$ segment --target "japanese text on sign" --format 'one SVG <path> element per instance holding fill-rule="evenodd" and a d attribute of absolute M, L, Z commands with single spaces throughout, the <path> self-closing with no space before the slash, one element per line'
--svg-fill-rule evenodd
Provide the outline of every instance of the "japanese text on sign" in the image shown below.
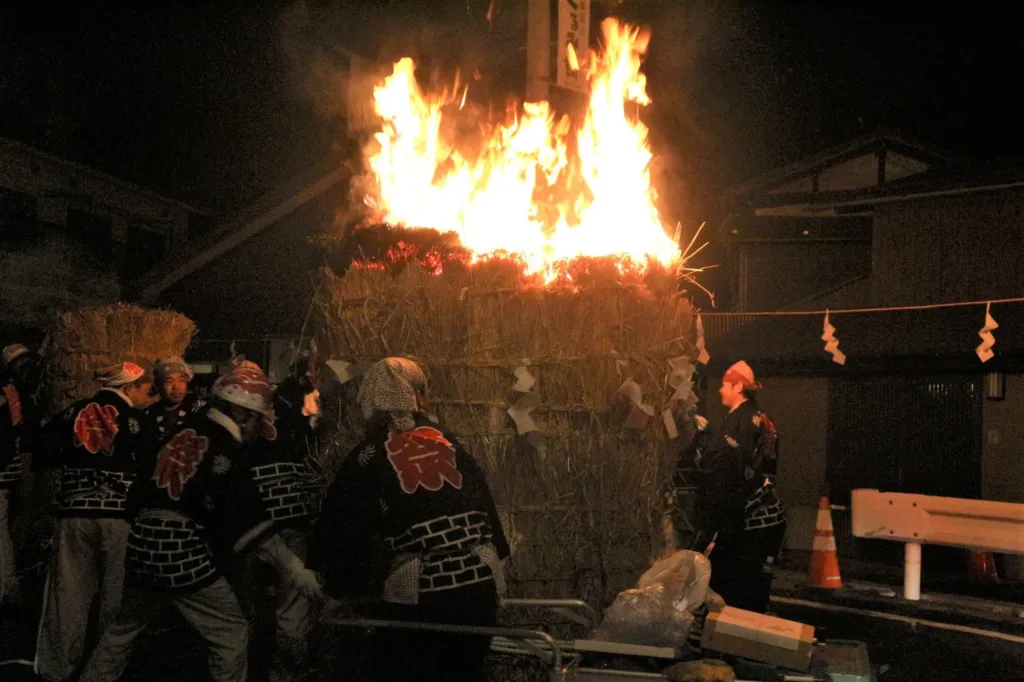
<path fill-rule="evenodd" d="M 586 91 L 586 75 L 585 68 L 575 68 L 571 61 L 569 49 L 570 43 L 580 64 L 584 63 L 588 55 L 589 47 L 590 0 L 559 0 L 557 35 L 557 85 L 563 87 L 579 91 Z"/>

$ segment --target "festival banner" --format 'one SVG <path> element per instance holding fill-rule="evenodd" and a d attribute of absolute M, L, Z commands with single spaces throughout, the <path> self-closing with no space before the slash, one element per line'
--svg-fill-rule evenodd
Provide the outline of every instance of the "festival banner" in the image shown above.
<path fill-rule="evenodd" d="M 557 39 L 557 68 L 556 85 L 581 92 L 586 92 L 586 78 L 585 63 L 589 53 L 590 11 L 591 0 L 558 0 Z"/>

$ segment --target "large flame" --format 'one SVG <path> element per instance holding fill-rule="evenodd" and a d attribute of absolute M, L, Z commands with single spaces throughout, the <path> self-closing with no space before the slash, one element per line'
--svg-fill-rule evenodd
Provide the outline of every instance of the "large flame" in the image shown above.
<path fill-rule="evenodd" d="M 647 127 L 626 113 L 650 102 L 640 65 L 650 34 L 610 19 L 603 23 L 604 51 L 590 56 L 587 66 L 590 89 L 589 107 L 582 127 L 572 132 L 567 117 L 556 121 L 547 102 L 525 103 L 508 124 L 484 127 L 482 141 L 471 150 L 445 137 L 442 114 L 464 106 L 467 90 L 458 84 L 436 96 L 425 95 L 417 85 L 412 59 L 402 59 L 374 94 L 376 112 L 384 124 L 366 152 L 374 188 L 366 198 L 376 221 L 456 232 L 462 243 L 477 256 L 506 252 L 522 258 L 530 272 L 554 273 L 558 263 L 581 256 L 616 256 L 641 268 L 650 258 L 668 266 L 680 261 L 679 245 L 667 234 L 655 205 L 649 165 L 653 156 L 647 145 Z"/>

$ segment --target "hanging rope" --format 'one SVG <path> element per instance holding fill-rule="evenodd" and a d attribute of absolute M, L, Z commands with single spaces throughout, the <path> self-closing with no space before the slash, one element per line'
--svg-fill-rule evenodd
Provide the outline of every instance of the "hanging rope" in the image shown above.
<path fill-rule="evenodd" d="M 990 305 L 994 304 L 1015 303 L 1024 303 L 1024 297 L 1016 297 L 1015 298 L 989 299 L 973 301 L 905 306 L 834 309 L 787 311 L 719 312 L 701 311 L 701 315 L 707 317 L 743 317 L 758 316 L 762 317 L 783 316 L 811 316 L 847 314 L 930 310 L 934 309 Z"/>

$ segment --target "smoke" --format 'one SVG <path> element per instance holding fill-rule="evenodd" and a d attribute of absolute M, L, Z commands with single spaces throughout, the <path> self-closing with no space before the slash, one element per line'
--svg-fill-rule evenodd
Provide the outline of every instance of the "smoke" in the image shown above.
<path fill-rule="evenodd" d="M 335 155 L 352 170 L 351 200 L 348 207 L 340 207 L 336 223 L 344 227 L 365 217 L 362 199 L 365 194 L 361 152 L 380 123 L 373 109 L 373 90 L 391 71 L 396 60 L 411 56 L 417 64 L 417 76 L 423 88 L 433 92 L 452 85 L 456 76 L 469 85 L 468 104 L 455 121 L 455 115 L 445 118 L 458 131 L 478 132 L 478 119 L 490 103 L 499 104 L 508 92 L 521 84 L 525 71 L 518 33 L 525 42 L 525 3 L 511 0 L 461 0 L 443 3 L 420 3 L 404 0 L 372 3 L 347 0 L 328 3 L 297 1 L 279 15 L 279 43 L 291 97 L 311 109 L 332 136 Z"/>
<path fill-rule="evenodd" d="M 737 154 L 750 145 L 733 126 L 731 119 L 734 84 L 730 79 L 730 72 L 739 61 L 750 58 L 756 11 L 742 4 L 695 0 L 666 3 L 637 0 L 612 1 L 611 15 L 631 23 L 651 28 L 652 36 L 644 68 L 652 103 L 640 114 L 650 129 L 650 144 L 655 156 L 651 169 L 653 184 L 659 195 L 659 209 L 666 218 L 682 223 L 684 238 L 688 238 L 703 221 L 716 222 L 716 199 L 722 186 L 728 184 L 730 171 Z"/>
<path fill-rule="evenodd" d="M 279 21 L 279 39 L 281 51 L 285 62 L 286 78 L 292 97 L 311 106 L 317 115 L 329 120 L 342 120 L 348 115 L 347 93 L 349 89 L 352 53 L 342 42 L 332 41 L 332 35 L 339 29 L 322 20 L 324 13 L 312 10 L 306 2 L 296 2 L 281 13 Z"/>
<path fill-rule="evenodd" d="M 519 32 L 525 42 L 525 14 L 519 2 L 490 0 L 462 0 L 443 3 L 419 3 L 403 0 L 375 3 L 344 0 L 328 4 L 297 1 L 282 13 L 279 22 L 280 47 L 286 63 L 288 81 L 293 95 L 313 106 L 317 113 L 329 119 L 361 114 L 350 109 L 362 104 L 355 95 L 368 93 L 366 104 L 371 100 L 373 85 L 390 72 L 393 64 L 404 56 L 416 60 L 420 82 L 430 90 L 450 85 L 456 72 L 473 84 L 471 95 L 480 102 L 486 99 L 482 89 L 494 90 L 521 84 L 523 78 L 517 69 L 515 79 L 508 78 L 509 65 L 522 60 Z M 493 1 L 496 8 L 489 13 Z"/>

